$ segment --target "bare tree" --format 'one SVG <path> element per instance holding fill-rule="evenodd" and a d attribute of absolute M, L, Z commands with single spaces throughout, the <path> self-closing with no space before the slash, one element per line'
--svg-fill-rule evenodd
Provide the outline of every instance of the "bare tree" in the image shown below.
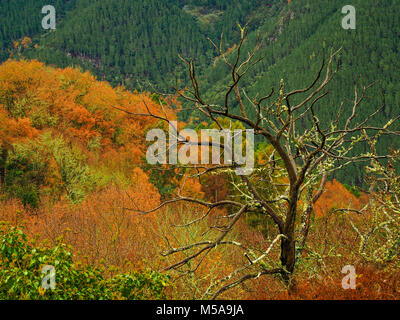
<path fill-rule="evenodd" d="M 246 89 L 241 87 L 242 79 L 262 59 L 258 57 L 261 44 L 260 39 L 248 54 L 243 57 L 243 45 L 247 39 L 247 32 L 243 32 L 240 42 L 234 51 L 228 55 L 223 52 L 222 36 L 219 46 L 212 42 L 219 55 L 230 70 L 231 81 L 224 92 L 224 101 L 221 105 L 203 98 L 200 83 L 193 60 L 181 58 L 188 68 L 191 81 L 191 89 L 184 92 L 177 90 L 181 97 L 192 104 L 194 109 L 199 111 L 222 130 L 221 118 L 239 122 L 246 128 L 253 129 L 256 136 L 260 137 L 270 145 L 273 149 L 268 162 L 257 166 L 252 174 L 238 177 L 234 173 L 237 166 L 234 162 L 230 165 L 186 166 L 185 177 L 200 177 L 211 174 L 227 174 L 233 177 L 231 182 L 239 194 L 228 199 L 213 202 L 182 196 L 180 192 L 176 198 L 166 201 L 153 210 L 144 213 L 154 212 L 169 204 L 179 202 L 192 202 L 204 207 L 206 212 L 198 219 L 188 222 L 186 226 L 195 224 L 209 217 L 211 212 L 217 208 L 229 207 L 229 214 L 225 216 L 223 225 L 210 225 L 213 232 L 205 233 L 204 240 L 177 248 L 171 246 L 163 255 L 167 256 L 189 252 L 185 257 L 167 268 L 189 273 L 196 271 L 206 255 L 219 246 L 230 246 L 243 251 L 244 264 L 225 277 L 210 285 L 204 297 L 216 298 L 225 291 L 241 284 L 248 280 L 267 275 L 278 275 L 290 286 L 297 262 L 306 245 L 315 204 L 323 192 L 326 181 L 331 173 L 355 162 L 389 159 L 391 154 L 378 155 L 376 151 L 354 154 L 355 145 L 368 143 L 383 135 L 399 135 L 400 133 L 389 128 L 398 118 L 393 119 L 384 126 L 371 125 L 374 116 L 384 108 L 384 103 L 372 113 L 361 117 L 357 116 L 360 106 L 366 97 L 366 92 L 372 85 L 366 85 L 361 81 L 354 87 L 354 96 L 349 107 L 346 101 L 337 107 L 337 116 L 329 123 L 324 124 L 319 121 L 316 107 L 329 93 L 327 87 L 338 71 L 337 60 L 340 50 L 331 53 L 327 59 L 323 58 L 321 65 L 315 77 L 305 88 L 286 92 L 283 79 L 278 93 L 273 89 L 263 97 L 249 97 Z M 258 215 L 263 219 L 271 220 L 275 228 L 275 233 L 269 240 L 268 249 L 251 248 L 229 237 L 240 219 L 250 212 Z M 127 112 L 132 116 L 150 116 L 171 124 L 171 119 L 150 112 L 138 114 Z M 180 143 L 192 143 L 174 127 Z M 275 260 L 271 254 L 274 250 L 279 252 L 279 258 Z M 343 119 L 347 107 L 351 108 L 350 116 Z M 198 145 L 207 145 L 209 141 L 201 141 Z"/>

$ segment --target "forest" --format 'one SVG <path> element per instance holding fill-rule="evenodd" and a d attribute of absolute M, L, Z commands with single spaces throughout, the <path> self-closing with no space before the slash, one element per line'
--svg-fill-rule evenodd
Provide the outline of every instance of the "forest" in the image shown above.
<path fill-rule="evenodd" d="M 57 30 L 43 30 L 41 9 L 48 2 L 0 0 L 0 289 L 0 300 L 193 300 L 208 299 L 243 300 L 398 300 L 400 293 L 400 263 L 399 86 L 400 6 L 395 0 L 376 2 L 352 1 L 357 10 L 357 29 L 345 31 L 341 26 L 343 1 L 275 0 L 172 0 L 118 1 L 112 0 L 52 1 L 57 13 Z M 198 133 L 204 128 L 232 133 L 248 129 L 254 130 L 254 168 L 249 175 L 235 175 L 237 165 L 200 163 L 148 164 L 149 132 L 155 129 L 167 131 L 170 124 L 175 123 L 177 147 L 192 145 L 190 152 L 205 149 L 201 143 L 195 144 L 185 128 Z M 46 265 L 56 274 L 54 282 L 43 283 Z M 246 150 L 248 139 L 239 148 Z"/>
<path fill-rule="evenodd" d="M 286 81 L 288 88 L 297 88 L 309 80 L 318 67 L 318 59 L 325 48 L 337 49 L 343 47 L 341 59 L 341 72 L 329 86 L 338 94 L 329 97 L 319 109 L 321 121 L 329 121 L 333 115 L 331 105 L 338 104 L 352 94 L 353 83 L 361 78 L 367 83 L 378 81 L 371 93 L 371 105 L 379 104 L 383 91 L 388 105 L 377 117 L 381 124 L 395 113 L 393 106 L 400 103 L 400 96 L 396 89 L 399 79 L 398 70 L 399 32 L 399 8 L 395 0 L 385 0 L 379 5 L 370 5 L 361 0 L 354 1 L 353 5 L 357 7 L 357 29 L 345 32 L 340 26 L 342 17 L 341 8 L 346 4 L 343 0 L 327 1 L 300 0 L 289 3 L 285 0 L 265 1 L 158 1 L 154 0 L 138 1 L 59 1 L 54 3 L 58 19 L 56 33 L 41 29 L 41 7 L 45 1 L 25 1 L 23 5 L 10 0 L 1 0 L 4 30 L 0 30 L 0 61 L 4 61 L 7 57 L 35 59 L 59 67 L 72 66 L 88 70 L 101 79 L 110 82 L 113 86 L 121 84 L 132 90 L 140 90 L 171 92 L 179 78 L 181 88 L 186 88 L 190 79 L 178 56 L 194 59 L 200 73 L 205 80 L 202 88 L 206 97 L 213 97 L 219 102 L 222 98 L 220 92 L 227 80 L 227 71 L 208 39 L 217 42 L 223 33 L 224 39 L 224 51 L 229 51 L 240 38 L 240 26 L 247 25 L 249 31 L 247 48 L 254 46 L 258 35 L 262 35 L 263 44 L 259 54 L 265 58 L 243 80 L 247 85 L 252 84 L 251 94 L 267 90 L 282 79 Z M 357 186 L 363 185 L 365 176 L 361 167 L 355 164 L 336 174 L 335 178 L 346 184 Z M 201 114 L 186 110 L 191 108 L 187 105 L 178 117 L 187 123 L 190 117 L 199 118 L 194 126 L 208 120 Z M 382 151 L 393 146 L 392 141 L 384 140 L 380 145 Z M 21 40 L 25 37 L 31 38 L 30 44 L 21 45 Z M 151 19 L 152 23 L 134 23 Z M 13 24 L 19 20 L 17 29 Z M 366 151 L 360 146 L 358 151 Z M 19 44 L 15 47 L 17 38 Z"/>

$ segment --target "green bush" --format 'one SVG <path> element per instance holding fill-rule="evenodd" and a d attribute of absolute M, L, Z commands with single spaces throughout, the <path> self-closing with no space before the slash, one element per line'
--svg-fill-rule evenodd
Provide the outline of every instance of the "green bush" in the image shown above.
<path fill-rule="evenodd" d="M 85 196 L 96 187 L 97 183 L 95 175 L 87 163 L 86 158 L 77 147 L 68 145 L 62 137 L 55 137 L 47 133 L 34 140 L 28 142 L 16 143 L 8 154 L 4 167 L 5 175 L 6 176 L 5 183 L 7 193 L 11 196 L 20 199 L 24 205 L 28 205 L 34 208 L 38 208 L 40 196 L 46 193 L 56 200 L 64 194 L 74 203 L 78 203 L 84 200 Z"/>
<path fill-rule="evenodd" d="M 15 144 L 12 149 L 8 154 L 4 167 L 5 173 L 5 185 L 7 193 L 14 197 L 18 198 L 22 201 L 24 205 L 29 205 L 33 207 L 38 207 L 39 201 L 39 188 L 44 183 L 47 170 L 47 166 L 44 160 L 44 156 L 40 150 L 40 145 L 33 141 L 31 144 L 27 143 L 23 144 Z"/>
<path fill-rule="evenodd" d="M 107 278 L 103 270 L 92 265 L 83 266 L 73 261 L 73 256 L 65 244 L 60 243 L 50 248 L 43 248 L 31 245 L 21 228 L 11 227 L 3 223 L 0 227 L 0 300 L 7 300 L 103 300 L 120 299 L 124 300 L 165 299 L 165 290 L 168 285 L 169 280 L 167 276 L 153 271 L 133 272 L 126 274 L 117 274 Z M 46 290 L 42 286 L 43 279 L 46 275 L 41 272 L 45 265 L 53 266 L 55 270 L 55 288 Z"/>

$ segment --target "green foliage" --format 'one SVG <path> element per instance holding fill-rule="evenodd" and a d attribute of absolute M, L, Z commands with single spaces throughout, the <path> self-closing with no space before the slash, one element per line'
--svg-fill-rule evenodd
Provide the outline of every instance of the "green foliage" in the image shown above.
<path fill-rule="evenodd" d="M 166 299 L 165 293 L 165 289 L 168 284 L 169 278 L 163 274 L 153 271 L 149 271 L 145 272 L 132 272 L 128 274 L 119 274 L 112 278 L 110 282 L 112 292 L 119 292 L 122 298 L 128 300 L 144 300 L 149 298 L 162 299 Z"/>
<path fill-rule="evenodd" d="M 329 85 L 329 95 L 314 106 L 321 124 L 326 125 L 336 117 L 340 105 L 344 101 L 343 113 L 340 120 L 344 122 L 352 111 L 350 100 L 354 98 L 354 87 L 360 80 L 360 75 L 366 85 L 377 81 L 376 85 L 369 91 L 367 101 L 359 108 L 359 117 L 371 114 L 382 104 L 382 91 L 385 95 L 386 107 L 369 121 L 375 126 L 382 125 L 399 113 L 394 109 L 400 102 L 400 96 L 396 89 L 400 83 L 398 58 L 399 44 L 398 38 L 399 30 L 398 17 L 400 13 L 399 2 L 392 0 L 386 0 L 374 5 L 361 0 L 354 1 L 352 5 L 357 9 L 357 30 L 345 30 L 340 26 L 344 16 L 341 12 L 342 7 L 348 3 L 340 0 L 324 1 L 294 0 L 289 5 L 282 3 L 273 8 L 259 10 L 266 16 L 262 24 L 255 30 L 250 30 L 247 41 L 242 49 L 242 61 L 247 58 L 246 52 L 254 48 L 259 34 L 263 42 L 257 56 L 265 58 L 242 78 L 241 88 L 245 87 L 248 97 L 261 97 L 269 93 L 273 86 L 276 93 L 281 79 L 285 79 L 285 91 L 289 92 L 293 90 L 305 88 L 312 82 L 320 66 L 323 50 L 327 56 L 329 49 L 337 50 L 342 47 L 341 55 L 336 62 L 340 67 L 340 71 Z M 200 66 L 200 86 L 202 93 L 202 99 L 212 104 L 223 104 L 225 97 L 224 93 L 227 84 L 231 83 L 231 72 L 223 61 L 211 64 L 206 68 Z M 358 186 L 364 184 L 365 174 L 361 164 L 353 163 L 335 176 L 339 181 Z M 395 139 L 381 138 L 377 148 L 380 153 L 387 152 L 390 147 L 399 148 Z M 256 111 L 247 99 L 243 99 L 248 115 L 254 119 Z M 365 152 L 368 147 L 361 144 L 353 151 L 358 154 Z M 241 114 L 232 94 L 230 101 L 232 109 Z M 309 118 L 298 125 L 305 128 L 310 125 Z M 292 106 L 306 95 L 300 95 L 291 101 Z M 194 116 L 198 116 L 202 122 L 205 116 L 198 112 Z M 355 117 L 354 124 L 359 119 Z"/>
<path fill-rule="evenodd" d="M 351 186 L 347 184 L 344 184 L 344 187 L 355 196 L 358 198 L 362 195 L 361 194 L 358 188 L 354 186 Z"/>
<path fill-rule="evenodd" d="M 21 200 L 24 206 L 29 206 L 36 209 L 39 208 L 40 201 L 38 193 L 38 190 L 32 185 L 27 185 L 23 186 L 19 185 L 13 185 L 15 197 Z"/>
<path fill-rule="evenodd" d="M 62 180 L 65 186 L 68 198 L 75 203 L 82 201 L 87 193 L 95 187 L 96 182 L 90 168 L 86 163 L 86 159 L 79 149 L 73 146 L 69 147 L 67 145 L 62 138 L 53 139 L 49 137 L 45 139 L 46 145 L 51 149 L 55 160 L 59 169 Z"/>
<path fill-rule="evenodd" d="M 165 165 L 158 164 L 156 165 L 152 165 L 148 164 L 147 160 L 143 159 L 141 167 L 149 176 L 149 180 L 158 190 L 161 196 L 165 198 L 170 196 L 177 187 L 179 183 L 180 178 L 175 169 L 171 168 L 167 169 Z M 159 121 L 156 125 L 146 128 L 145 133 L 149 130 L 156 128 L 160 129 L 167 133 L 168 131 L 168 127 L 163 121 Z M 158 95 L 153 95 L 152 99 L 159 99 Z M 149 147 L 153 142 L 147 142 L 147 147 Z"/>
<path fill-rule="evenodd" d="M 47 170 L 46 162 L 43 160 L 43 156 L 39 149 L 40 149 L 40 145 L 33 143 L 28 143 L 24 144 L 15 144 L 13 150 L 9 152 L 5 164 L 5 182 L 6 190 L 10 195 L 21 199 L 24 205 L 29 205 L 35 208 L 37 208 L 39 204 L 39 188 L 44 183 Z"/>
<path fill-rule="evenodd" d="M 86 194 L 96 186 L 96 179 L 90 168 L 86 163 L 86 159 L 78 149 L 73 146 L 69 146 L 61 137 L 53 137 L 49 134 L 45 134 L 40 137 L 32 141 L 14 144 L 12 149 L 8 154 L 5 164 L 5 181 L 6 191 L 12 196 L 21 199 L 24 204 L 36 208 L 38 207 L 41 193 L 47 193 L 56 198 L 58 198 L 65 193 L 72 202 L 77 203 L 83 200 Z"/>
<path fill-rule="evenodd" d="M 161 105 L 166 105 L 167 103 L 165 101 L 159 94 L 155 93 L 151 95 L 152 100 L 158 104 Z"/>
<path fill-rule="evenodd" d="M 28 0 L 21 0 L 17 1 L 9 0 L 0 0 L 0 19 L 1 23 L 0 32 L 0 61 L 3 61 L 9 57 L 9 50 L 12 45 L 13 41 L 17 40 L 25 36 L 41 35 L 47 31 L 42 29 L 41 21 L 45 15 L 41 14 L 42 7 L 50 3 L 46 0 L 38 0 L 34 1 Z M 76 0 L 53 0 L 50 4 L 56 7 L 58 21 L 62 20 L 65 12 L 75 6 Z"/>
<path fill-rule="evenodd" d="M 167 170 L 161 165 L 155 165 L 151 166 L 143 166 L 143 170 L 148 170 L 147 172 L 149 175 L 149 181 L 157 188 L 159 192 L 162 197 L 168 197 L 172 195 L 176 188 L 177 188 L 178 184 L 176 179 L 177 175 L 174 170 L 170 169 L 171 170 Z"/>
<path fill-rule="evenodd" d="M 384 254 L 384 260 L 387 261 L 392 261 L 396 258 L 398 259 L 400 256 L 400 233 L 398 233 L 394 241 L 391 242 L 389 247 Z"/>
<path fill-rule="evenodd" d="M 35 128 L 40 130 L 47 127 L 56 127 L 59 122 L 59 120 L 57 116 L 49 112 L 46 107 L 43 106 L 32 112 L 31 113 L 30 118 L 32 122 L 32 126 Z"/>
<path fill-rule="evenodd" d="M 101 300 L 120 299 L 125 300 L 158 299 L 165 298 L 165 290 L 169 282 L 168 277 L 154 271 L 138 272 L 133 272 L 126 274 L 119 274 L 106 278 L 103 270 L 92 265 L 84 266 L 74 262 L 73 257 L 68 247 L 60 242 L 55 247 L 45 248 L 31 245 L 26 236 L 20 228 L 12 227 L 5 224 L 0 224 L 0 300 L 7 300 L 30 299 L 35 300 Z M 41 271 L 45 265 L 54 267 L 56 271 L 55 289 L 43 289 L 42 282 L 45 275 Z"/>
<path fill-rule="evenodd" d="M 275 226 L 273 222 L 270 218 L 265 216 L 264 214 L 256 213 L 247 213 L 246 216 L 246 223 L 252 228 L 261 232 L 265 238 L 269 238 L 270 234 L 273 234 L 273 231 Z"/>

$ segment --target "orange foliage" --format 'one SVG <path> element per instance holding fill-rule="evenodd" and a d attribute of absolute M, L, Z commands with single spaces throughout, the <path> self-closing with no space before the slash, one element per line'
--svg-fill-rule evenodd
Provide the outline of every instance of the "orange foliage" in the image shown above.
<path fill-rule="evenodd" d="M 147 211 L 152 209 L 156 207 L 160 204 L 160 196 L 155 186 L 150 183 L 147 174 L 143 172 L 143 170 L 137 167 L 133 170 L 133 174 L 132 181 L 133 182 L 132 193 L 130 196 L 130 200 L 134 203 L 136 207 L 143 211 Z"/>
<path fill-rule="evenodd" d="M 0 146 L 4 146 L 8 149 L 16 142 L 25 139 L 31 139 L 45 132 L 51 131 L 54 136 L 62 136 L 67 142 L 76 146 L 84 153 L 89 160 L 90 165 L 106 168 L 111 172 L 117 171 L 128 177 L 134 173 L 133 169 L 142 165 L 146 150 L 145 133 L 148 128 L 155 126 L 156 120 L 151 117 L 141 115 L 150 113 L 165 116 L 173 120 L 176 116 L 176 107 L 173 111 L 170 105 L 178 106 L 177 98 L 173 97 L 163 100 L 163 106 L 148 93 L 130 92 L 123 87 L 112 88 L 107 82 L 97 81 L 95 77 L 88 72 L 84 73 L 73 68 L 58 69 L 46 66 L 42 63 L 35 60 L 31 61 L 17 61 L 9 60 L 0 66 Z M 23 39 L 23 45 L 29 44 L 29 39 Z M 193 191 L 198 192 L 199 187 L 195 185 Z M 124 110 L 135 115 L 126 114 Z"/>
<path fill-rule="evenodd" d="M 181 191 L 181 195 L 193 198 L 201 199 L 204 197 L 204 193 L 202 190 L 202 185 L 201 185 L 199 180 L 194 178 L 188 178 L 183 180 L 180 187 Z"/>
<path fill-rule="evenodd" d="M 315 205 L 315 212 L 317 217 L 322 217 L 328 214 L 330 210 L 334 209 L 351 208 L 360 209 L 360 199 L 359 199 L 345 188 L 344 186 L 335 179 L 331 182 L 327 182 L 324 193 L 322 195 Z"/>
<path fill-rule="evenodd" d="M 24 48 L 28 48 L 31 43 L 32 43 L 32 39 L 28 37 L 24 37 L 21 42 L 21 44 Z"/>
<path fill-rule="evenodd" d="M 175 112 L 167 106 L 161 107 L 146 93 L 131 93 L 121 87 L 114 89 L 107 83 L 98 81 L 89 72 L 83 73 L 74 68 L 58 69 L 50 68 L 37 61 L 14 61 L 10 60 L 0 66 L 0 81 L 1 85 L 0 94 L 2 104 L 0 104 L 0 118 L 2 131 L 10 126 L 10 131 L 3 134 L 11 138 L 17 135 L 28 135 L 27 131 L 44 130 L 51 128 L 76 141 L 85 146 L 94 138 L 99 137 L 103 151 L 111 148 L 118 149 L 126 145 L 130 145 L 130 150 L 138 149 L 132 153 L 144 151 L 144 129 L 155 122 L 153 118 L 140 116 L 131 117 L 116 108 L 135 113 L 145 113 L 150 112 L 160 115 L 165 113 L 171 118 L 175 118 Z M 40 126 L 33 121 L 39 115 L 46 117 L 50 115 L 56 118 L 56 126 L 52 125 Z M 24 102 L 24 107 L 20 115 L 14 115 L 7 111 Z"/>
<path fill-rule="evenodd" d="M 155 223 L 155 215 L 140 215 L 136 212 L 127 210 L 129 208 L 134 209 L 136 204 L 148 208 L 159 201 L 159 196 L 152 185 L 145 181 L 140 181 L 134 188 L 122 189 L 113 185 L 106 189 L 90 195 L 82 204 L 73 206 L 65 200 L 59 202 L 51 208 L 42 208 L 36 212 L 31 212 L 15 200 L 5 201 L 0 209 L 0 221 L 9 221 L 17 225 L 25 223 L 27 235 L 38 237 L 41 240 L 48 240 L 55 244 L 60 235 L 66 243 L 71 245 L 80 258 L 89 263 L 103 263 L 123 267 L 126 260 L 134 265 L 145 259 L 157 256 L 156 252 L 148 245 L 148 231 L 151 225 Z"/>
<path fill-rule="evenodd" d="M 295 292 L 283 292 L 277 296 L 278 299 L 301 300 L 398 300 L 400 292 L 399 272 L 390 273 L 381 271 L 372 266 L 356 266 L 357 275 L 356 282 L 356 289 L 344 290 L 342 287 L 342 280 L 344 276 L 339 269 L 333 277 L 327 276 L 323 279 L 305 280 L 298 283 Z"/>
<path fill-rule="evenodd" d="M 294 290 L 288 291 L 275 279 L 271 277 L 262 278 L 249 284 L 249 293 L 243 298 L 253 300 L 268 300 L 272 299 L 277 300 L 398 300 L 400 296 L 400 291 L 399 272 L 390 273 L 381 271 L 370 265 L 360 265 L 355 267 L 357 272 L 356 279 L 356 289 L 344 290 L 342 286 L 342 280 L 345 275 L 341 273 L 341 268 L 336 269 L 329 274 L 324 274 L 321 278 L 314 277 L 311 279 L 299 278 Z"/>
<path fill-rule="evenodd" d="M 13 143 L 26 138 L 31 139 L 38 135 L 38 130 L 32 127 L 30 118 L 11 119 L 2 111 L 0 104 L 0 146 L 12 144 Z"/>

